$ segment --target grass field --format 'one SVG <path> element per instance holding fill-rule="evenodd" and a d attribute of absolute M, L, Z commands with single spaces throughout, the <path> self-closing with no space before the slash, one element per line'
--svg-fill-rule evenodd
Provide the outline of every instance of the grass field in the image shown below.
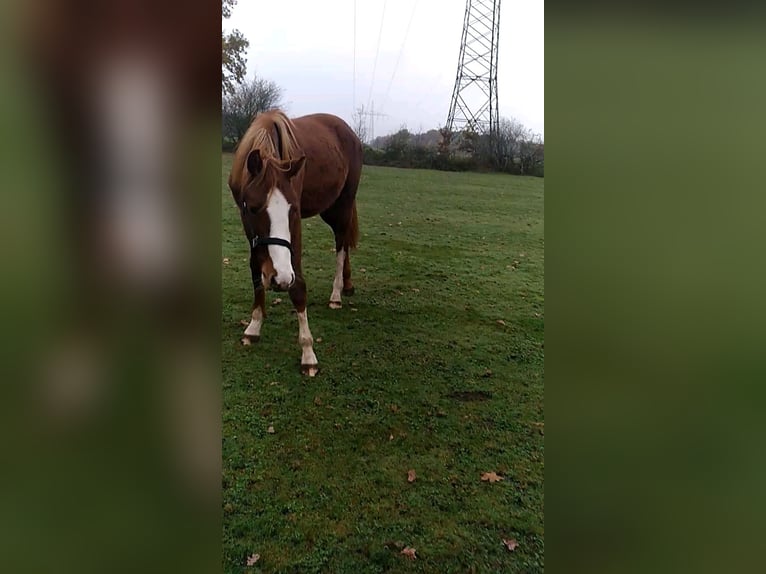
<path fill-rule="evenodd" d="M 390 572 L 449 573 L 543 572 L 544 530 L 544 390 L 544 262 L 543 179 L 493 174 L 455 173 L 365 166 L 358 196 L 361 242 L 351 259 L 356 295 L 345 298 L 342 310 L 328 309 L 335 264 L 332 231 L 318 218 L 304 220 L 304 272 L 308 287 L 308 316 L 321 371 L 315 379 L 301 378 L 297 320 L 286 294 L 269 293 L 261 341 L 250 347 L 240 346 L 241 320 L 249 318 L 252 297 L 247 246 L 226 182 L 232 158 L 223 155 L 223 256 L 230 260 L 223 268 L 223 559 L 225 572 L 366 573 Z M 482 482 L 481 474 L 493 471 L 506 478 L 494 483 Z M 406 546 L 417 549 L 415 561 L 399 552 Z M 503 546 L 503 538 L 519 541 L 513 553 Z M 261 554 L 255 566 L 245 567 L 247 556 Z M 410 469 L 416 472 L 416 481 L 407 482 Z"/>

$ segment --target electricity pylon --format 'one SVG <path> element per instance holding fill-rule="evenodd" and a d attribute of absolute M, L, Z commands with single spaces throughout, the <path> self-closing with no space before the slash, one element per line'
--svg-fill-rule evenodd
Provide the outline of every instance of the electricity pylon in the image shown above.
<path fill-rule="evenodd" d="M 500 0 L 466 0 L 466 6 L 457 72 L 446 127 L 450 133 L 465 130 L 478 133 L 489 133 L 490 138 L 497 133 L 499 122 L 497 87 L 497 74 L 500 4 Z"/>

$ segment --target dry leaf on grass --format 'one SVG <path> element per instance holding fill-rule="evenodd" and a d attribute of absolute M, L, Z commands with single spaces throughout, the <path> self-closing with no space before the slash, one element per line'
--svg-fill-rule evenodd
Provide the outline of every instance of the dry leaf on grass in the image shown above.
<path fill-rule="evenodd" d="M 267 432 L 267 433 L 271 434 L 275 434 L 275 430 L 273 425 L 272 425 L 268 427 Z"/>
<path fill-rule="evenodd" d="M 323 341 L 322 337 L 319 337 L 315 339 L 315 342 L 320 343 Z"/>
<path fill-rule="evenodd" d="M 258 554 L 253 554 L 247 558 L 247 563 L 245 564 L 249 567 L 255 565 L 256 562 L 260 559 L 260 555 Z"/>
<path fill-rule="evenodd" d="M 504 478 L 498 475 L 493 471 L 493 472 L 484 473 L 480 476 L 482 481 L 487 481 L 491 483 L 493 483 L 504 480 L 502 479 Z"/>
<path fill-rule="evenodd" d="M 272 305 L 277 305 L 281 303 L 282 301 L 282 299 L 280 298 L 276 298 L 272 301 Z"/>
<path fill-rule="evenodd" d="M 415 471 L 411 469 L 411 470 L 408 471 L 407 475 L 407 479 L 409 483 L 411 483 L 415 481 L 417 477 Z"/>
<path fill-rule="evenodd" d="M 504 320 L 500 319 L 496 321 L 499 324 L 503 326 L 506 326 L 506 322 Z"/>
<path fill-rule="evenodd" d="M 228 259 L 230 258 L 223 258 L 223 264 L 224 264 L 228 265 L 230 260 Z"/>
<path fill-rule="evenodd" d="M 509 551 L 514 551 L 518 546 L 518 542 L 514 539 L 503 539 L 503 543 L 505 546 Z"/>
<path fill-rule="evenodd" d="M 394 435 L 392 434 L 390 434 L 389 439 L 389 441 L 392 441 L 394 439 Z"/>
<path fill-rule="evenodd" d="M 401 552 L 401 554 L 403 554 L 413 560 L 416 559 L 416 549 L 408 547 L 405 547 Z"/>

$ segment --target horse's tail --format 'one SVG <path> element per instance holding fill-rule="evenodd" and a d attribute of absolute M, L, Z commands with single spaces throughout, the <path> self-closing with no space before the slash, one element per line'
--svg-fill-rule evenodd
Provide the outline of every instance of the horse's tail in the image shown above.
<path fill-rule="evenodd" d="M 356 200 L 354 200 L 352 207 L 351 220 L 346 232 L 345 243 L 348 248 L 356 248 L 359 240 L 359 231 Z"/>

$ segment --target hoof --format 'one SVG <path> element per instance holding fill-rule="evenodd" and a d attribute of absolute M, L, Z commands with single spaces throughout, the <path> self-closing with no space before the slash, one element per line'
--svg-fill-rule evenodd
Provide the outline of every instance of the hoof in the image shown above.
<path fill-rule="evenodd" d="M 315 377 L 319 371 L 319 366 L 316 364 L 311 364 L 309 365 L 301 365 L 301 373 L 306 376 L 311 377 Z"/>
<path fill-rule="evenodd" d="M 241 340 L 242 345 L 244 346 L 248 346 L 254 343 L 256 343 L 260 340 L 260 336 L 256 336 L 244 335 Z"/>
<path fill-rule="evenodd" d="M 342 307 L 342 303 L 339 301 L 330 301 L 329 303 L 329 307 L 332 309 L 341 309 Z"/>
<path fill-rule="evenodd" d="M 353 286 L 352 287 L 343 289 L 342 292 L 343 295 L 350 296 L 354 295 L 355 290 Z"/>

